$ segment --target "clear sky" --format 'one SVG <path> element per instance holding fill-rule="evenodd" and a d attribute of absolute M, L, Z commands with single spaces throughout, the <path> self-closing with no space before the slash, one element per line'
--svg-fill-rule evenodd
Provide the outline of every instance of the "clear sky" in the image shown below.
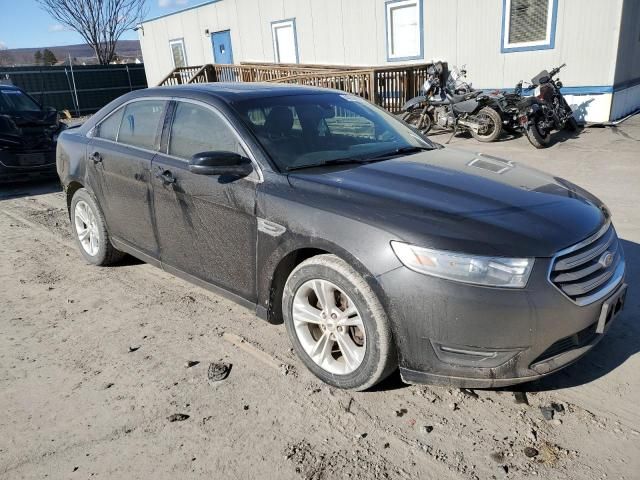
<path fill-rule="evenodd" d="M 0 0 L 0 48 L 42 47 L 85 43 L 81 36 L 75 32 L 69 31 L 57 22 L 41 9 L 35 0 Z M 147 19 L 168 13 L 202 3 L 205 0 L 146 0 L 148 9 Z M 130 31 L 123 34 L 122 39 L 138 39 L 136 32 Z"/>

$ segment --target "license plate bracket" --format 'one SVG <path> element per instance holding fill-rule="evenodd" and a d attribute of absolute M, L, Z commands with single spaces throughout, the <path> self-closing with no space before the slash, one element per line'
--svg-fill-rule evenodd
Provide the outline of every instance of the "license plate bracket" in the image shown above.
<path fill-rule="evenodd" d="M 623 309 L 627 288 L 627 284 L 623 284 L 619 290 L 602 305 L 600 316 L 596 328 L 596 333 L 600 334 L 604 333 L 605 326 L 615 318 Z"/>

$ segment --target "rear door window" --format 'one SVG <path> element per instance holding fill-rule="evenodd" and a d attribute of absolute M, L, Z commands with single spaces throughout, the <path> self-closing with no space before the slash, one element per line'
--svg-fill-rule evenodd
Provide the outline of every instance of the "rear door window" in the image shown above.
<path fill-rule="evenodd" d="M 159 133 L 160 122 L 162 121 L 167 102 L 163 100 L 144 100 L 140 101 L 135 101 L 125 106 L 121 121 L 116 142 L 151 150 L 155 150 Z"/>

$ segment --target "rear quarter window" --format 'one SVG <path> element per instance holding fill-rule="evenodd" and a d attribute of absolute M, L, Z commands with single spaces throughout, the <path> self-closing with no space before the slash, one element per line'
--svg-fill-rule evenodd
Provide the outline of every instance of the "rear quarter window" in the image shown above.
<path fill-rule="evenodd" d="M 119 108 L 99 124 L 96 130 L 95 137 L 109 140 L 116 141 L 119 129 L 124 111 L 124 108 Z"/>

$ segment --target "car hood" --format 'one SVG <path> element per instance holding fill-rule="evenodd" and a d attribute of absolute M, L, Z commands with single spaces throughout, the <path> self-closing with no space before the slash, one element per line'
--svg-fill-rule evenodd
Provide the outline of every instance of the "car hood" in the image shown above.
<path fill-rule="evenodd" d="M 496 157 L 448 148 L 443 148 L 370 164 L 302 170 L 289 175 L 290 184 L 315 206 L 354 218 L 388 231 L 392 238 L 428 247 L 487 255 L 538 257 L 551 256 L 561 249 L 576 243 L 597 231 L 608 218 L 606 207 L 594 196 L 568 181 Z"/>

